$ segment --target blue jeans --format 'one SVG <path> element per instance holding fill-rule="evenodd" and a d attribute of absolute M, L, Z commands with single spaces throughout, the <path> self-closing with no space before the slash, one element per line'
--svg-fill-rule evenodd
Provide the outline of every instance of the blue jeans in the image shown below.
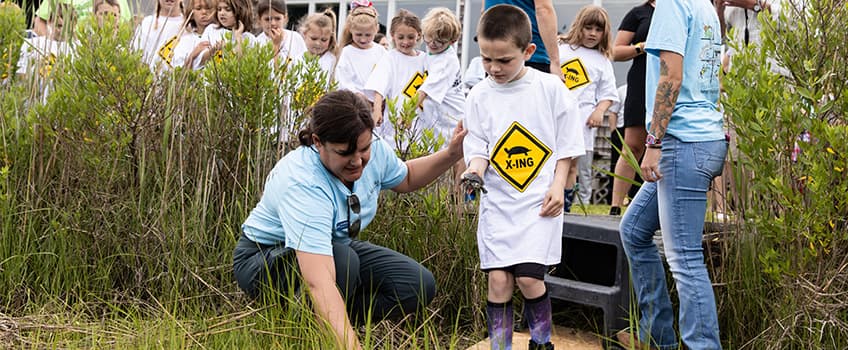
<path fill-rule="evenodd" d="M 662 154 L 659 165 L 663 178 L 657 182 L 645 182 L 627 209 L 621 221 L 620 228 L 622 243 L 630 265 L 632 284 L 635 290 L 641 314 L 639 322 L 639 339 L 661 349 L 676 349 L 679 343 L 673 327 L 674 317 L 666 283 L 664 267 L 652 238 L 656 230 L 662 228 L 662 237 L 666 257 L 678 291 L 680 304 L 679 317 L 680 336 L 684 344 L 691 349 L 721 349 L 715 299 L 705 262 L 702 240 L 708 190 L 712 179 L 721 174 L 727 150 L 726 140 L 703 142 L 683 142 L 670 135 L 663 138 Z"/>

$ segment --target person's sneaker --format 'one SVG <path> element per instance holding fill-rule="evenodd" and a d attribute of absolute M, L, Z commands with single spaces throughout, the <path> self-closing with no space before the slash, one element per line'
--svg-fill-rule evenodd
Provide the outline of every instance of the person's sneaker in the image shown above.
<path fill-rule="evenodd" d="M 620 216 L 621 214 L 621 208 L 617 206 L 614 206 L 610 207 L 609 215 L 612 216 Z"/>
<path fill-rule="evenodd" d="M 632 333 L 630 328 L 627 328 L 616 333 L 616 339 L 624 350 L 659 350 L 656 348 L 652 347 L 648 344 L 641 343 L 638 338 L 637 334 Z"/>

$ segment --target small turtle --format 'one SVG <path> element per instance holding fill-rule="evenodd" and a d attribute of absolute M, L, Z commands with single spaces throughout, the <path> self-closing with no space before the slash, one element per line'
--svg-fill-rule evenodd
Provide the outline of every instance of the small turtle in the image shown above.
<path fill-rule="evenodd" d="M 526 156 L 528 155 L 529 149 L 523 146 L 516 146 L 512 148 L 504 148 L 504 150 L 507 154 L 509 159 L 513 155 L 522 154 Z"/>
<path fill-rule="evenodd" d="M 476 199 L 478 196 L 478 192 L 482 191 L 483 193 L 487 193 L 483 183 L 483 179 L 475 173 L 464 174 L 461 178 L 461 184 L 466 194 L 464 199 L 467 201 Z"/>

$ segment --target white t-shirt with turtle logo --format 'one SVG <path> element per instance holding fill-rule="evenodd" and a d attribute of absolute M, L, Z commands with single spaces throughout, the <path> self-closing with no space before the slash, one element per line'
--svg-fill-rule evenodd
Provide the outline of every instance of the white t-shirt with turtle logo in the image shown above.
<path fill-rule="evenodd" d="M 557 77 L 528 68 L 523 77 L 510 83 L 498 84 L 488 77 L 474 86 L 467 97 L 464 126 L 469 130 L 463 142 L 465 163 L 477 158 L 485 159 L 490 163 L 482 177 L 488 192 L 480 197 L 477 238 L 482 269 L 510 266 L 520 263 L 558 264 L 561 257 L 562 216 L 552 217 L 539 217 L 545 195 L 553 182 L 557 160 L 583 155 L 582 118 L 578 115 L 576 100 Z"/>
<path fill-rule="evenodd" d="M 399 107 L 406 100 L 415 96 L 426 76 L 425 63 L 425 54 L 416 50 L 417 55 L 410 56 L 393 49 L 388 52 L 378 63 L 366 82 L 364 89 L 367 97 L 373 101 L 374 93 L 379 93 L 385 101 L 396 98 Z M 383 124 L 375 131 L 393 146 L 397 147 L 394 141 L 395 130 L 388 118 L 388 106 L 384 112 Z"/>

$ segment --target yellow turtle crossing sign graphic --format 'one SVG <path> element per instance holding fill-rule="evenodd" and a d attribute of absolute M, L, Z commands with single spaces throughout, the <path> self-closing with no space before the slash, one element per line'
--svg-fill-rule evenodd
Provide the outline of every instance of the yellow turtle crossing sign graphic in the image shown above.
<path fill-rule="evenodd" d="M 568 89 L 573 90 L 579 87 L 587 84 L 591 82 L 586 70 L 582 62 L 579 58 L 575 58 L 568 61 L 561 65 L 561 69 L 565 79 L 565 84 Z"/>
<path fill-rule="evenodd" d="M 164 45 L 158 50 L 158 54 L 163 61 L 171 67 L 171 63 L 173 56 L 173 51 L 177 44 L 180 38 L 176 35 L 166 41 Z"/>
<path fill-rule="evenodd" d="M 427 72 L 425 71 L 424 73 L 416 72 L 414 76 L 410 80 L 403 90 L 403 93 L 406 97 L 411 98 L 415 96 L 419 87 L 422 85 L 427 77 Z"/>
<path fill-rule="evenodd" d="M 518 122 L 513 122 L 497 143 L 490 157 L 490 161 L 498 174 L 520 192 L 523 192 L 536 177 L 546 161 L 551 156 L 552 152 L 547 146 Z"/>

